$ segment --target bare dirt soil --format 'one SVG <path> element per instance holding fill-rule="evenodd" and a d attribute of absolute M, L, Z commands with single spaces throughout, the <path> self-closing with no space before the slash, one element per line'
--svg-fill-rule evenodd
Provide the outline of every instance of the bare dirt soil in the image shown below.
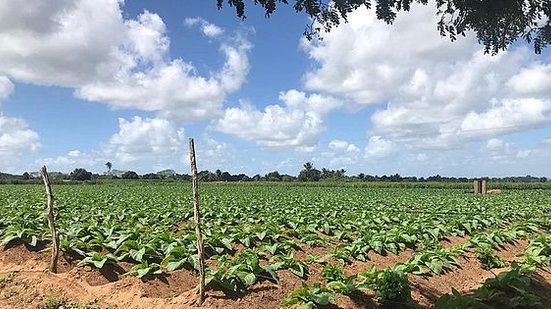
<path fill-rule="evenodd" d="M 69 256 L 63 255 L 59 261 L 59 274 L 53 274 L 48 271 L 49 261 L 49 251 L 35 251 L 23 245 L 0 248 L 0 277 L 13 274 L 12 279 L 0 284 L 0 308 L 41 308 L 48 298 L 61 297 L 69 301 L 82 304 L 93 303 L 105 308 L 198 308 L 194 305 L 196 280 L 195 275 L 190 270 L 180 270 L 166 275 L 151 277 L 145 280 L 122 275 L 132 266 L 124 263 L 117 267 L 106 267 L 102 272 L 86 266 L 77 266 L 77 261 Z M 426 308 L 431 306 L 438 297 L 451 291 L 452 287 L 461 292 L 467 292 L 480 286 L 485 280 L 506 269 L 506 268 L 489 271 L 483 270 L 472 252 L 468 252 L 466 256 L 460 259 L 461 267 L 439 276 L 409 276 L 414 303 L 410 308 Z M 264 308 L 278 308 L 291 291 L 301 287 L 302 280 L 288 271 L 278 271 L 280 282 L 261 281 L 243 293 L 229 294 L 216 290 L 209 290 L 203 308 L 239 308 L 243 309 Z M 408 249 L 397 255 L 389 254 L 385 256 L 370 254 L 370 261 L 364 263 L 356 261 L 344 267 L 346 274 L 356 273 L 369 269 L 372 265 L 382 268 L 406 261 L 412 256 L 413 251 Z M 331 308 L 355 309 L 360 308 L 379 308 L 371 295 L 364 293 L 356 293 L 350 296 L 340 296 Z M 544 303 L 551 303 L 551 272 L 541 271 L 534 277 L 534 288 Z M 497 253 L 510 262 L 527 247 L 527 241 L 520 241 L 514 245 L 508 245 Z M 321 265 L 314 264 L 310 268 L 310 273 L 305 281 L 309 284 L 324 281 L 321 275 Z M 458 244 L 467 240 L 459 238 L 449 239 L 449 244 Z M 314 249 L 316 253 L 321 254 L 321 249 Z"/>

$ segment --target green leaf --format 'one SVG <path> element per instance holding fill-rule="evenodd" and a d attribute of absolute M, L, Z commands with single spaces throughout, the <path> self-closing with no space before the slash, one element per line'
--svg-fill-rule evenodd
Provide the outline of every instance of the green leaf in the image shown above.
<path fill-rule="evenodd" d="M 349 290 L 347 286 L 344 282 L 338 281 L 331 281 L 333 282 L 329 282 L 326 286 L 326 288 L 334 292 L 344 294 L 346 294 L 350 291 Z"/>
<path fill-rule="evenodd" d="M 179 269 L 183 267 L 184 264 L 185 266 L 186 260 L 179 260 L 181 261 L 177 261 L 169 262 L 165 267 L 167 271 L 171 272 Z"/>
<path fill-rule="evenodd" d="M 100 260 L 93 260 L 92 262 L 95 267 L 99 269 L 102 269 L 107 261 L 107 258 L 104 258 Z"/>
<path fill-rule="evenodd" d="M 229 250 L 233 250 L 232 241 L 228 238 L 223 238 L 220 240 L 223 245 Z"/>
<path fill-rule="evenodd" d="M 29 244 L 33 247 L 36 247 L 38 242 L 38 238 L 37 237 L 33 235 L 31 238 L 31 240 Z"/>
<path fill-rule="evenodd" d="M 261 241 L 263 241 L 266 236 L 266 231 L 263 231 L 259 233 L 256 233 L 257 238 Z"/>
<path fill-rule="evenodd" d="M 0 243 L 1 246 L 4 246 L 8 244 L 12 241 L 18 239 L 19 237 L 15 235 L 11 235 L 4 237 L 3 241 L 1 242 L 3 243 Z"/>
<path fill-rule="evenodd" d="M 139 269 L 136 271 L 138 279 L 139 278 L 141 278 L 147 275 L 151 270 L 151 268 L 149 267 L 145 267 L 147 268 L 143 268 Z"/>
<path fill-rule="evenodd" d="M 289 271 L 297 276 L 303 278 L 305 274 L 305 270 L 303 266 L 299 264 L 297 264 L 290 268 L 289 267 Z"/>
<path fill-rule="evenodd" d="M 442 266 L 440 262 L 436 260 L 431 260 L 429 264 L 427 265 L 431 271 L 438 275 L 442 273 Z"/>
<path fill-rule="evenodd" d="M 246 285 L 253 285 L 256 281 L 256 277 L 254 273 L 249 273 L 243 277 L 243 280 Z"/>
<path fill-rule="evenodd" d="M 330 296 L 328 293 L 321 293 L 319 294 L 314 294 L 313 293 L 312 298 L 316 304 L 318 304 L 324 306 L 329 304 L 329 300 Z"/>
<path fill-rule="evenodd" d="M 198 271 L 199 269 L 199 261 L 197 255 L 192 255 L 188 257 L 188 259 L 193 268 Z"/>

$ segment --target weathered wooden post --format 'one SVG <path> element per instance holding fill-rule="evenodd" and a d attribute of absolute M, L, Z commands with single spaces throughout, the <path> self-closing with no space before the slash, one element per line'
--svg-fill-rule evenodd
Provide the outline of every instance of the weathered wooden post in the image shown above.
<path fill-rule="evenodd" d="M 195 228 L 197 239 L 197 243 L 199 270 L 199 293 L 198 304 L 202 305 L 205 295 L 205 284 L 204 247 L 201 228 L 199 203 L 198 180 L 196 162 L 194 142 L 193 138 L 189 138 L 189 151 L 191 167 L 192 179 L 192 188 L 193 202 L 194 216 Z"/>
<path fill-rule="evenodd" d="M 483 179 L 475 179 L 474 182 L 474 193 L 477 194 L 487 194 L 487 180 Z"/>
<path fill-rule="evenodd" d="M 487 180 L 483 179 L 485 180 L 481 180 L 481 194 L 487 194 Z"/>
<path fill-rule="evenodd" d="M 53 195 L 50 181 L 46 166 L 43 166 L 40 171 L 46 189 L 47 199 L 47 214 L 49 227 L 51 231 L 52 239 L 52 253 L 50 265 L 50 271 L 56 274 L 57 270 L 57 263 L 59 252 L 59 236 L 56 229 L 55 223 L 55 219 L 53 207 L 54 198 Z"/>

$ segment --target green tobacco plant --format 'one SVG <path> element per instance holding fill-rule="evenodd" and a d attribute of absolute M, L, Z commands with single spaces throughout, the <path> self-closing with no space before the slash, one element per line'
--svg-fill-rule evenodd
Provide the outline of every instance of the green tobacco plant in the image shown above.
<path fill-rule="evenodd" d="M 184 246 L 180 246 L 175 243 L 168 246 L 165 250 L 165 254 L 166 254 L 164 258 L 161 262 L 161 266 L 165 268 L 168 271 L 174 271 L 182 268 L 186 266 L 193 266 L 195 265 L 193 256 L 189 248 Z"/>
<path fill-rule="evenodd" d="M 276 270 L 286 269 L 295 275 L 301 278 L 305 278 L 308 273 L 308 268 L 307 264 L 303 261 L 295 260 L 293 252 L 288 255 L 277 255 L 273 256 L 270 260 L 271 265 L 270 266 L 271 269 Z"/>
<path fill-rule="evenodd" d="M 303 282 L 302 287 L 290 293 L 290 294 L 284 301 L 282 305 L 284 307 L 297 306 L 297 309 L 304 309 L 321 308 L 328 305 L 332 299 L 336 297 L 334 293 L 327 288 L 321 287 L 319 283 L 315 283 L 312 287 L 308 287 L 308 285 Z"/>
<path fill-rule="evenodd" d="M 2 241 L 0 242 L 0 246 L 5 246 L 15 241 L 19 241 L 23 243 L 27 244 L 33 247 L 37 246 L 39 240 L 35 230 L 33 229 L 20 226 L 14 226 L 9 226 L 3 233 Z"/>
<path fill-rule="evenodd" d="M 541 304 L 538 297 L 531 291 L 531 281 L 530 276 L 531 272 L 526 270 L 518 264 L 513 263 L 510 271 L 504 272 L 499 274 L 494 278 L 487 279 L 484 284 L 471 295 L 462 295 L 457 291 L 453 289 L 452 294 L 445 295 L 438 299 L 434 307 L 436 309 L 461 308 L 539 308 Z"/>
<path fill-rule="evenodd" d="M 255 284 L 260 279 L 265 279 L 277 282 L 278 278 L 272 265 L 262 266 L 260 264 L 259 254 L 255 251 L 250 249 L 239 252 L 233 259 L 228 259 L 224 256 L 218 259 L 218 266 L 215 270 L 210 270 L 205 282 L 206 287 L 215 285 L 221 287 L 222 289 L 235 292 L 236 291 L 244 290 L 248 286 Z"/>
<path fill-rule="evenodd" d="M 160 265 L 156 263 L 152 263 L 150 264 L 146 261 L 143 262 L 132 267 L 131 271 L 126 274 L 130 275 L 134 275 L 138 277 L 138 278 L 142 278 L 148 275 L 159 275 L 163 273 L 163 270 L 162 270 Z"/>
<path fill-rule="evenodd" d="M 533 239 L 525 251 L 523 255 L 525 262 L 525 264 L 533 270 L 534 270 L 538 267 L 549 265 L 551 261 L 551 235 L 541 235 Z"/>
<path fill-rule="evenodd" d="M 493 307 L 484 304 L 477 299 L 470 296 L 463 295 L 456 290 L 452 288 L 452 293 L 444 295 L 437 300 L 432 309 L 492 309 Z"/>
<path fill-rule="evenodd" d="M 463 254 L 463 250 L 460 248 L 439 248 L 437 249 L 416 253 L 410 260 L 402 264 L 397 264 L 394 269 L 401 272 L 410 273 L 417 275 L 425 275 L 429 272 L 439 275 L 446 272 L 451 271 L 453 266 L 461 268 L 457 256 Z"/>
<path fill-rule="evenodd" d="M 385 306 L 391 307 L 391 306 L 399 304 L 405 304 L 411 301 L 411 289 L 407 277 L 404 273 L 392 270 L 383 270 L 374 282 L 375 287 L 374 287 L 376 298 Z"/>
<path fill-rule="evenodd" d="M 335 281 L 339 281 L 344 280 L 345 277 L 342 268 L 336 265 L 328 264 L 323 266 L 322 271 L 322 275 L 324 279 L 328 282 Z"/>
<path fill-rule="evenodd" d="M 475 250 L 475 255 L 481 264 L 483 269 L 488 270 L 496 268 L 501 268 L 506 266 L 505 262 L 502 258 L 497 255 L 495 251 L 491 246 L 486 245 L 481 247 L 480 247 Z"/>
<path fill-rule="evenodd" d="M 112 254 L 104 254 L 96 252 L 92 252 L 94 253 L 87 253 L 87 256 L 78 264 L 79 266 L 86 265 L 92 266 L 96 268 L 101 269 L 107 264 L 116 265 L 118 261 L 117 257 Z"/>

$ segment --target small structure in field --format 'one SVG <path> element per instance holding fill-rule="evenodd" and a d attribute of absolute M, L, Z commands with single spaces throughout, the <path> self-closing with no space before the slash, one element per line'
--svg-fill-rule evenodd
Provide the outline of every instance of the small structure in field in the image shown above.
<path fill-rule="evenodd" d="M 485 179 L 475 179 L 474 182 L 474 194 L 487 194 L 487 180 Z"/>
<path fill-rule="evenodd" d="M 477 194 L 497 194 L 502 193 L 502 189 L 488 189 L 487 183 L 487 179 L 475 179 L 474 182 L 474 193 Z"/>

